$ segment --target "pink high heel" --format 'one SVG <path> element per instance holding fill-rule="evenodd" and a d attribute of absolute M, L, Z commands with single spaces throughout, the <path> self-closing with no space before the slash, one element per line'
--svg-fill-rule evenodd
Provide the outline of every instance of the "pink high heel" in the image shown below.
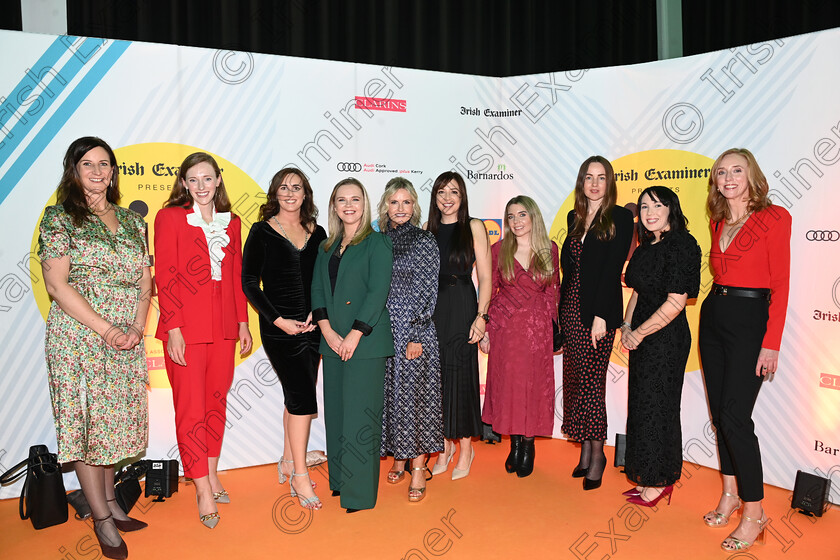
<path fill-rule="evenodd" d="M 645 501 L 641 494 L 634 496 L 627 497 L 627 501 L 634 504 L 649 507 L 653 507 L 663 498 L 667 496 L 668 500 L 668 505 L 670 505 L 673 489 L 673 485 L 664 488 L 662 492 L 657 497 L 650 501 Z"/>

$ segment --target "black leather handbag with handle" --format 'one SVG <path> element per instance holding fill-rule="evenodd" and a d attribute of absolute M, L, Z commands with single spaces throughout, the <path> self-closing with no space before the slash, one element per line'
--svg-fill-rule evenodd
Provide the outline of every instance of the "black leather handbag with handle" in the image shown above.
<path fill-rule="evenodd" d="M 29 458 L 17 464 L 0 477 L 0 485 L 11 484 L 25 474 L 26 478 L 21 493 L 19 504 L 19 512 L 21 519 L 30 519 L 35 529 L 41 529 L 66 522 L 68 518 L 68 504 L 61 470 L 56 454 L 50 453 L 46 445 L 35 445 L 30 447 Z"/>

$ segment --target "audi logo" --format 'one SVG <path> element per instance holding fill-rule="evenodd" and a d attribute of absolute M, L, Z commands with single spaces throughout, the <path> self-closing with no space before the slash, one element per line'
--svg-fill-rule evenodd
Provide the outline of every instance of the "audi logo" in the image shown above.
<path fill-rule="evenodd" d="M 344 172 L 358 172 L 362 171 L 362 164 L 353 162 L 339 162 L 336 166 L 336 170 Z"/>
<path fill-rule="evenodd" d="M 808 230 L 805 236 L 806 240 L 811 241 L 829 241 L 834 242 L 840 240 L 840 232 L 833 230 Z"/>

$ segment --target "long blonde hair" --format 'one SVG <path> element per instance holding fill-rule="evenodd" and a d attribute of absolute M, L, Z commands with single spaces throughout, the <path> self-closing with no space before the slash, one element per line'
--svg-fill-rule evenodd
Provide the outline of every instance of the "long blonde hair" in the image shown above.
<path fill-rule="evenodd" d="M 709 192 L 707 199 L 707 207 L 711 220 L 717 222 L 732 219 L 725 197 L 718 191 L 716 183 L 716 172 L 723 158 L 728 155 L 735 154 L 742 156 L 747 160 L 748 196 L 748 211 L 753 212 L 760 211 L 773 205 L 772 201 L 769 197 L 769 185 L 753 154 L 747 148 L 731 148 L 722 153 L 716 160 L 712 166 L 708 182 Z"/>
<path fill-rule="evenodd" d="M 335 205 L 335 199 L 339 188 L 345 185 L 354 185 L 360 188 L 364 199 L 362 220 L 360 224 L 349 244 L 350 245 L 357 245 L 369 235 L 374 232 L 371 225 L 371 208 L 368 194 L 362 183 L 353 177 L 349 177 L 340 181 L 335 186 L 330 197 L 328 213 L 328 220 L 329 236 L 324 246 L 325 253 L 337 242 L 341 240 L 344 234 L 344 225 L 337 213 Z"/>
<path fill-rule="evenodd" d="M 379 222 L 379 231 L 385 232 L 388 226 L 389 220 L 388 213 L 389 199 L 397 192 L 402 189 L 406 190 L 413 202 L 413 212 L 410 221 L 414 226 L 419 226 L 421 218 L 421 210 L 418 201 L 418 196 L 411 182 L 403 177 L 395 177 L 388 181 L 378 206 Z"/>
<path fill-rule="evenodd" d="M 531 220 L 531 229 L 530 238 L 531 256 L 528 271 L 535 280 L 543 284 L 549 283 L 554 273 L 554 266 L 550 241 L 541 212 L 535 201 L 528 196 L 520 195 L 511 199 L 505 207 L 504 220 L 504 231 L 499 256 L 499 266 L 502 276 L 506 281 L 513 282 L 515 278 L 515 268 L 514 257 L 517 247 L 516 237 L 512 232 L 508 218 L 508 211 L 512 205 L 518 204 L 524 207 Z"/>

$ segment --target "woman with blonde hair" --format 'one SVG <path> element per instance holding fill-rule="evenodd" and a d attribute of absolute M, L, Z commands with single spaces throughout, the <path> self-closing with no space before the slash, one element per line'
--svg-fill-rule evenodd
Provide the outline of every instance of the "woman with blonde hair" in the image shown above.
<path fill-rule="evenodd" d="M 752 412 L 763 381 L 772 379 L 779 365 L 778 357 L 785 320 L 789 293 L 791 216 L 786 210 L 773 204 L 768 195 L 769 185 L 752 153 L 745 148 L 733 148 L 721 153 L 712 167 L 707 202 L 712 233 L 710 263 L 714 276 L 712 289 L 702 304 L 699 333 L 699 346 L 712 421 L 716 430 L 723 486 L 722 495 L 716 507 L 704 516 L 704 523 L 713 528 L 726 526 L 732 514 L 744 506 L 740 524 L 720 545 L 727 551 L 743 550 L 762 540 L 767 520 L 763 510 L 763 475 L 758 440 L 755 434 Z"/>
<path fill-rule="evenodd" d="M 489 353 L 487 379 L 482 419 L 498 433 L 511 435 L 511 450 L 505 462 L 505 470 L 522 478 L 533 472 L 535 452 L 534 436 L 552 436 L 554 415 L 553 320 L 556 320 L 559 292 L 559 263 L 558 248 L 548 237 L 542 215 L 536 203 L 529 197 L 521 195 L 510 199 L 505 208 L 504 234 L 501 242 L 492 246 L 492 285 L 488 327 L 481 344 L 482 351 Z"/>
<path fill-rule="evenodd" d="M 416 192 L 411 182 L 401 176 L 388 181 L 379 204 L 379 229 L 393 241 L 394 264 L 387 306 L 391 320 L 396 354 L 386 361 L 381 456 L 393 455 L 394 463 L 388 473 L 387 482 L 397 484 L 404 478 L 406 461 L 411 459 L 411 480 L 408 491 L 408 501 L 421 501 L 425 496 L 426 454 L 443 451 L 440 367 L 437 336 L 432 318 L 437 298 L 438 273 L 440 262 L 438 247 L 433 234 L 420 228 L 420 211 Z"/>
<path fill-rule="evenodd" d="M 324 406 L 330 487 L 348 513 L 373 508 L 376 502 L 379 473 L 384 379 L 386 358 L 394 354 L 394 345 L 386 302 L 390 286 L 393 260 L 391 239 L 372 230 L 369 196 L 360 181 L 348 177 L 338 183 L 331 193 L 328 212 L 329 237 L 321 244 L 315 264 L 312 286 L 312 318 L 321 329 L 320 351 L 323 357 L 324 387 Z"/>

